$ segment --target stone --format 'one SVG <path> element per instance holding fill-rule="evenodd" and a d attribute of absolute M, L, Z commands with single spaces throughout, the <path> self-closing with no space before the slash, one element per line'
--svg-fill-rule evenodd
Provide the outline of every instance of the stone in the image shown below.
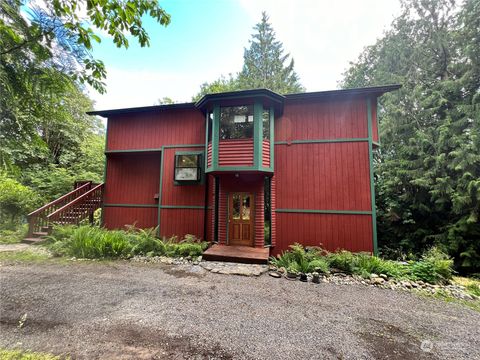
<path fill-rule="evenodd" d="M 381 277 L 378 277 L 371 279 L 371 283 L 374 285 L 382 285 L 385 281 L 386 280 Z"/>
<path fill-rule="evenodd" d="M 383 280 L 388 280 L 388 276 L 385 274 L 380 274 L 379 277 L 385 279 Z"/>
<path fill-rule="evenodd" d="M 402 287 L 409 289 L 413 288 L 412 287 L 412 285 L 409 281 L 403 280 L 405 281 L 401 281 L 401 283 L 400 283 Z"/>
<path fill-rule="evenodd" d="M 275 271 L 270 271 L 269 274 L 271 277 L 276 278 L 280 278 L 281 276 L 281 274 L 279 272 Z"/>
<path fill-rule="evenodd" d="M 370 274 L 370 279 L 374 279 L 379 277 L 377 274 L 373 273 Z"/>

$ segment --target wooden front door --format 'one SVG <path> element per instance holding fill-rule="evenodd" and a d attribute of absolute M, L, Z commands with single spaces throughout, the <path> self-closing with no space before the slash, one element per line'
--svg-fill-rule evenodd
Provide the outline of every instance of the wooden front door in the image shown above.
<path fill-rule="evenodd" d="M 238 192 L 229 194 L 229 231 L 228 244 L 230 245 L 253 246 L 253 241 L 254 207 L 253 209 L 254 199 L 253 194 L 249 193 Z"/>

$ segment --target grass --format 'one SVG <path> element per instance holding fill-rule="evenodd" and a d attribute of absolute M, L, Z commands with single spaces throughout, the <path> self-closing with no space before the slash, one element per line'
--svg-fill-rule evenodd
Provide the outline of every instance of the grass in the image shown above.
<path fill-rule="evenodd" d="M 37 252 L 29 250 L 23 250 L 21 251 L 10 251 L 0 252 L 0 261 L 15 262 L 41 262 L 50 259 L 49 255 L 44 253 Z"/>
<path fill-rule="evenodd" d="M 460 285 L 465 286 L 466 290 L 471 294 L 476 296 L 480 296 L 480 280 L 472 278 L 469 278 L 457 276 L 453 277 L 453 282 Z"/>
<path fill-rule="evenodd" d="M 35 352 L 19 350 L 9 350 L 0 348 L 0 359 L 5 360 L 55 360 L 70 359 L 70 357 L 63 357 L 45 353 Z"/>
<path fill-rule="evenodd" d="M 453 274 L 453 262 L 448 256 L 437 249 L 433 248 L 426 252 L 419 261 L 402 262 L 387 260 L 365 253 L 353 253 L 344 250 L 336 252 L 328 252 L 319 248 L 314 248 L 306 249 L 298 244 L 290 245 L 290 250 L 285 252 L 281 256 L 270 259 L 271 264 L 279 268 L 282 267 L 291 272 L 304 273 L 310 273 L 314 271 L 325 273 L 334 269 L 350 274 L 356 274 L 368 278 L 372 273 L 379 274 L 384 274 L 392 278 L 399 279 L 420 280 L 434 284 L 444 283 L 450 280 Z M 473 291 L 476 291 L 474 287 L 472 286 Z"/>
<path fill-rule="evenodd" d="M 174 257 L 185 257 L 189 256 L 193 257 L 201 255 L 208 245 L 208 243 L 200 241 L 192 235 L 186 235 L 185 238 L 179 241 L 176 237 L 162 240 L 155 237 L 156 229 L 139 229 L 131 228 L 126 231 L 120 230 L 108 230 L 97 227 L 85 225 L 86 226 L 65 226 L 55 227 L 51 236 L 48 237 L 48 242 L 47 247 L 55 256 L 67 256 L 79 258 L 94 259 L 127 259 L 136 255 L 155 256 L 160 255 Z"/>

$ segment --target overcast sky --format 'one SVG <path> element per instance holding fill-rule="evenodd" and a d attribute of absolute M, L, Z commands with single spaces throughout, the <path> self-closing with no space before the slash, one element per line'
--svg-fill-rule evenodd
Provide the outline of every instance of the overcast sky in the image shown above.
<path fill-rule="evenodd" d="M 157 24 L 152 20 L 146 19 L 145 26 L 151 37 L 151 48 L 140 48 L 133 39 L 128 50 L 117 49 L 106 36 L 102 36 L 102 43 L 95 45 L 94 56 L 104 61 L 107 69 L 107 94 L 101 95 L 90 89 L 90 96 L 96 101 L 95 109 L 105 109 L 153 105 L 157 99 L 167 96 L 178 102 L 191 101 L 191 97 L 198 92 L 201 83 L 213 81 L 223 74 L 235 73 L 241 70 L 244 47 L 248 46 L 253 26 L 261 20 L 261 11 L 266 10 L 278 38 L 284 45 L 284 49 L 294 57 L 296 70 L 302 83 L 308 91 L 335 89 L 350 61 L 355 60 L 364 47 L 374 43 L 390 25 L 395 15 L 399 14 L 400 9 L 399 0 L 201 0 L 168 0 L 159 2 L 172 17 L 172 23 L 166 28 Z"/>

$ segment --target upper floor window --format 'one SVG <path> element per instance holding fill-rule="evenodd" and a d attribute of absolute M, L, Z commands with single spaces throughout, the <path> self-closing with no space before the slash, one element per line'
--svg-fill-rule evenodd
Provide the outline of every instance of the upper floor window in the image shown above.
<path fill-rule="evenodd" d="M 236 139 L 253 138 L 254 127 L 253 126 L 253 105 L 246 106 L 220 107 L 220 129 L 219 133 L 220 139 Z"/>
<path fill-rule="evenodd" d="M 263 128 L 263 139 L 270 140 L 270 113 L 269 109 L 264 109 L 263 112 L 262 116 Z"/>

